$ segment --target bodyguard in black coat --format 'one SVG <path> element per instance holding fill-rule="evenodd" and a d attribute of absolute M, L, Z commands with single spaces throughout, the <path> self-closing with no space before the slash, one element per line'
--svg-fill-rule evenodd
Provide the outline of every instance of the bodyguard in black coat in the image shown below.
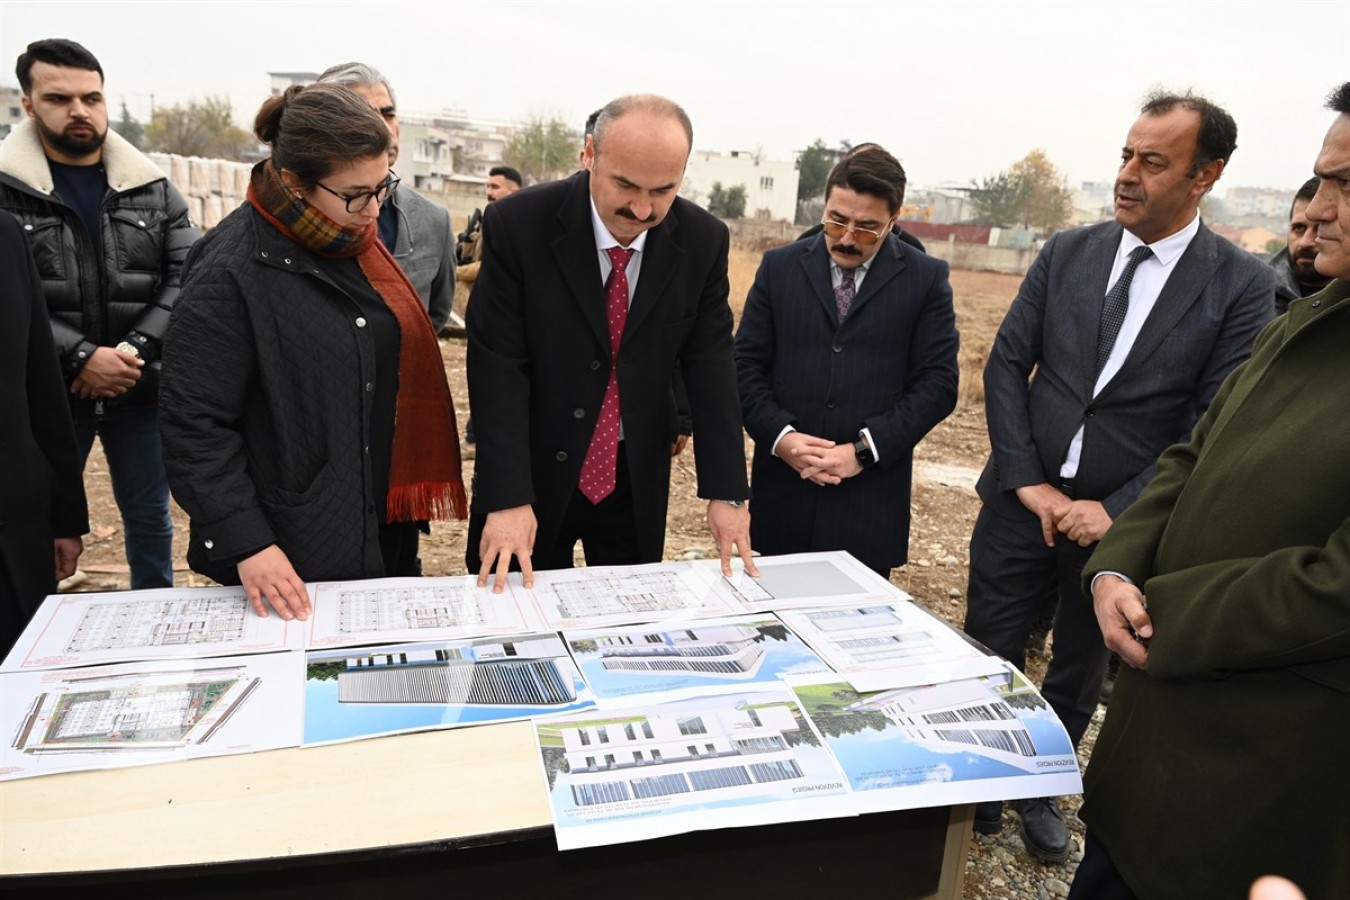
<path fill-rule="evenodd" d="M 888 222 L 902 200 L 894 184 L 904 182 L 898 161 L 875 146 L 844 159 L 831 174 L 827 185 L 825 233 L 766 253 L 743 311 L 735 347 L 744 420 L 756 445 L 752 474 L 752 540 L 758 551 L 773 554 L 844 549 L 882 574 L 906 562 L 910 513 L 912 451 L 917 442 L 954 408 L 957 394 L 959 341 L 946 263 L 914 250 L 895 237 Z M 859 284 L 844 316 L 835 292 L 846 272 Z"/>
<path fill-rule="evenodd" d="M 11 217 L 0 215 L 0 318 L 5 324 L 0 330 L 0 422 L 4 423 L 5 437 L 0 441 L 0 572 L 0 657 L 7 653 L 44 597 L 55 592 L 57 579 L 72 574 L 82 547 L 80 537 L 88 531 L 88 519 L 79 458 L 63 383 L 56 358 L 39 276 L 18 225 Z"/>

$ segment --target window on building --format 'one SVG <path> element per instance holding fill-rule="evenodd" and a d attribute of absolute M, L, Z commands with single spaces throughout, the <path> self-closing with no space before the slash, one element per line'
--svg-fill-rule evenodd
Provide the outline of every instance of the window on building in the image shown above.
<path fill-rule="evenodd" d="M 771 176 L 761 176 L 760 181 L 760 190 L 773 190 L 774 178 Z"/>
<path fill-rule="evenodd" d="M 609 743 L 609 737 L 607 731 L 607 726 L 597 726 L 596 730 L 600 743 Z"/>
<path fill-rule="evenodd" d="M 591 738 L 589 732 L 584 728 L 578 730 L 579 740 L 580 744 L 584 746 L 589 746 L 591 743 Z"/>
<path fill-rule="evenodd" d="M 677 722 L 680 733 L 685 736 L 706 733 L 706 728 L 700 716 L 678 718 Z"/>

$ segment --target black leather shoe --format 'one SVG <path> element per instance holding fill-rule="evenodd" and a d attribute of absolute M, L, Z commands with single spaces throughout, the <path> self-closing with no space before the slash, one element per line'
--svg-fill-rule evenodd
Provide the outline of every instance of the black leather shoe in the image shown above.
<path fill-rule="evenodd" d="M 1028 853 L 1035 857 L 1051 863 L 1062 863 L 1068 859 L 1070 847 L 1065 820 L 1055 798 L 1035 798 L 1013 801 L 1013 807 L 1021 819 L 1021 835 Z"/>
<path fill-rule="evenodd" d="M 1002 819 L 1003 801 L 989 801 L 976 804 L 973 824 L 973 828 L 976 833 L 991 835 L 1001 832 L 1003 825 Z"/>

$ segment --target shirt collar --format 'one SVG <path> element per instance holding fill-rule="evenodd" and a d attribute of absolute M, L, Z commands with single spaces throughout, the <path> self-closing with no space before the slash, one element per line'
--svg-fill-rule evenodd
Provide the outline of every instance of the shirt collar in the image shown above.
<path fill-rule="evenodd" d="M 1174 234 L 1148 245 L 1153 252 L 1155 258 L 1165 267 L 1169 266 L 1184 252 L 1198 232 L 1200 225 L 1200 218 L 1198 211 L 1190 223 Z M 1118 253 L 1127 257 L 1134 248 L 1145 245 L 1142 240 L 1129 231 L 1125 229 Z"/>
<path fill-rule="evenodd" d="M 600 217 L 593 197 L 589 197 L 591 218 L 596 246 L 598 250 L 603 252 L 612 247 L 618 247 L 623 246 L 610 233 Z M 647 236 L 650 229 L 645 229 L 629 244 L 627 249 L 640 252 L 644 249 Z"/>

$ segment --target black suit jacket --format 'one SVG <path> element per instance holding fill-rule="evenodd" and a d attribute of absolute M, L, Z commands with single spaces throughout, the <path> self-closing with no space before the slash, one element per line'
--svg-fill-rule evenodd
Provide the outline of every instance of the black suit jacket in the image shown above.
<path fill-rule="evenodd" d="M 555 543 L 564 511 L 572 497 L 600 409 L 611 366 L 604 295 L 592 225 L 588 172 L 524 190 L 488 206 L 484 216 L 484 257 L 467 312 L 469 392 L 478 446 L 469 545 L 472 568 L 483 518 L 492 511 L 533 503 L 538 522 L 537 547 Z M 732 314 L 727 302 L 728 232 L 724 224 L 703 210 L 678 197 L 664 220 L 649 232 L 618 358 L 621 411 L 638 538 L 643 561 L 661 560 L 669 489 L 671 374 L 679 360 L 692 411 L 699 496 L 716 499 L 743 499 L 749 495 L 731 346 Z"/>
<path fill-rule="evenodd" d="M 0 214 L 0 322 L 0 417 L 5 434 L 0 440 L 0 572 L 0 658 L 8 650 L 45 596 L 55 591 L 53 538 L 81 536 L 89 530 L 80 458 L 77 450 L 66 393 L 56 355 L 40 278 L 20 228 L 12 217 Z"/>
<path fill-rule="evenodd" d="M 1202 224 L 1167 281 L 1120 371 L 1093 397 L 1096 346 L 1101 310 L 1123 227 L 1113 222 L 1061 232 L 1050 239 L 1036 259 L 997 334 L 985 372 L 985 401 L 992 454 L 977 486 L 983 502 L 1013 517 L 1030 516 L 1012 493 L 1018 487 L 1044 482 L 1055 484 L 1073 436 L 1081 426 L 1086 428 L 1074 490 L 1078 498 L 1100 500 L 1114 519 L 1137 497 L 1152 476 L 1157 456 L 1169 445 L 1185 438 L 1201 413 L 1208 407 L 1224 377 L 1249 354 L 1255 336 L 1273 316 L 1274 280 L 1269 268 L 1255 257 L 1214 234 Z"/>
<path fill-rule="evenodd" d="M 843 549 L 873 568 L 897 567 L 907 560 L 913 446 L 954 408 L 957 396 L 959 344 L 947 263 L 914 250 L 892 235 L 877 251 L 842 327 L 838 321 L 827 251 L 821 236 L 771 250 L 764 257 L 742 315 L 735 346 L 744 419 L 756 446 L 752 475 L 752 545 L 770 554 Z M 880 462 L 836 486 L 818 486 L 802 479 L 787 463 L 771 454 L 774 442 L 787 424 L 807 433 L 850 445 L 865 426 L 876 442 Z"/>

